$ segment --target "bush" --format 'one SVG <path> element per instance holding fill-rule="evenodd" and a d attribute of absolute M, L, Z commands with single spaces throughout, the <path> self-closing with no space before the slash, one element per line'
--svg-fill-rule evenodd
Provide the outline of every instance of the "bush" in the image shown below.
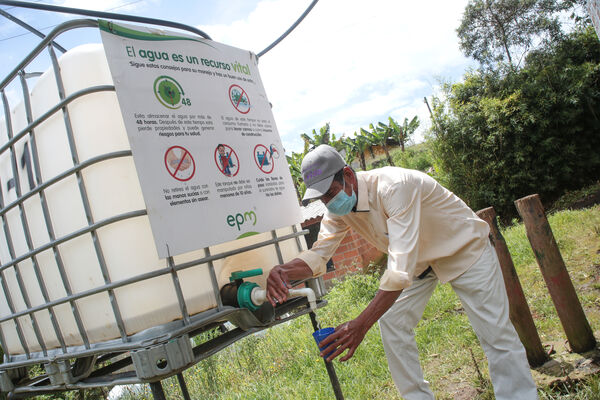
<path fill-rule="evenodd" d="M 342 303 L 350 301 L 354 303 L 369 303 L 374 297 L 379 287 L 379 274 L 353 274 L 346 277 L 346 279 L 336 284 L 331 290 L 326 297 L 332 301 Z"/>
<path fill-rule="evenodd" d="M 429 143 L 423 143 L 405 148 L 407 151 L 397 151 L 392 154 L 392 158 L 396 166 L 410 169 L 419 170 L 425 172 L 434 165 Z"/>
<path fill-rule="evenodd" d="M 596 181 L 600 176 L 600 109 L 600 43 L 594 29 L 574 31 L 567 39 L 546 49 L 529 54 L 524 67 L 518 71 L 504 74 L 498 71 L 475 71 L 466 75 L 464 82 L 445 87 L 445 101 L 434 100 L 434 139 L 432 143 L 434 156 L 444 175 L 443 182 L 475 210 L 493 205 L 505 221 L 516 215 L 513 200 L 537 192 L 547 204 L 569 189 L 576 189 Z"/>

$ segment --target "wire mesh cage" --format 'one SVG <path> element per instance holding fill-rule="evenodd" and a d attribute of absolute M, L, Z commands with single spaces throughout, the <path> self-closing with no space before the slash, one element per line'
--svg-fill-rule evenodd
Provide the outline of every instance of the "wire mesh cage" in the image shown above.
<path fill-rule="evenodd" d="M 156 381 L 174 375 L 247 335 L 310 312 L 306 298 L 295 298 L 268 312 L 224 305 L 220 292 L 233 271 L 281 264 L 307 248 L 299 225 L 287 227 L 165 259 L 158 257 L 114 88 L 102 45 L 85 45 L 66 51 L 56 42 L 62 33 L 78 29 L 97 28 L 98 19 L 73 19 L 57 26 L 0 82 L 3 112 L 0 124 L 0 299 L 0 345 L 4 351 L 4 363 L 0 365 L 0 389 L 18 398 L 54 391 Z M 319 278 L 304 282 L 317 294 L 317 306 L 322 306 L 323 283 Z M 210 329 L 218 329 L 212 339 L 203 342 L 190 340 Z M 43 73 L 30 72 L 44 56 L 51 66 Z M 43 372 L 33 377 L 27 367 L 44 364 Z M 250 279 L 266 288 L 266 274 Z M 203 31 L 182 27 L 207 39 Z M 151 22 L 170 26 L 174 23 L 155 21 Z"/>

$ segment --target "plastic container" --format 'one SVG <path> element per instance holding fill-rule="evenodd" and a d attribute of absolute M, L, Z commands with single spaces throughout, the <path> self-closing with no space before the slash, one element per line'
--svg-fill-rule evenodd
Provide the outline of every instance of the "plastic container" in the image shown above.
<path fill-rule="evenodd" d="M 322 347 L 319 346 L 319 343 L 329 336 L 335 332 L 335 328 L 331 327 L 327 327 L 329 328 L 323 328 L 314 332 L 312 334 L 319 349 L 321 351 L 328 347 L 329 345 Z M 323 356 L 323 358 L 326 358 L 330 356 L 336 350 L 334 350 L 329 353 Z"/>
<path fill-rule="evenodd" d="M 57 254 L 62 262 L 73 293 L 79 293 L 105 284 L 92 234 L 88 233 L 59 244 L 55 251 L 50 248 L 17 264 L 21 283 L 13 266 L 2 272 L 16 312 L 27 309 L 24 292 L 28 295 L 31 307 L 46 303 L 35 273 L 34 262 L 38 264 L 50 300 L 64 298 L 67 294 L 59 272 Z M 68 105 L 77 155 L 80 163 L 100 155 L 130 149 L 115 91 L 94 93 L 78 98 Z M 110 279 L 114 282 L 166 267 L 166 261 L 158 258 L 147 216 L 141 216 L 106 225 L 96 231 Z M 81 175 L 89 200 L 92 220 L 96 222 L 120 214 L 145 208 L 133 158 L 129 156 L 99 162 L 83 169 Z M 119 288 L 114 291 L 128 335 L 181 318 L 180 310 L 171 275 L 158 277 Z M 0 261 L 1 265 L 51 242 L 39 194 L 24 201 L 23 214 L 18 206 L 6 213 L 6 228 L 10 233 L 10 243 L 4 229 L 0 229 Z M 113 84 L 102 44 L 80 46 L 64 54 L 59 60 L 66 96 L 90 86 Z M 44 193 L 55 238 L 61 238 L 88 226 L 77 177 L 72 175 L 46 188 Z M 42 183 L 46 182 L 74 166 L 73 159 L 62 112 L 60 111 L 34 129 Z M 121 337 L 108 294 L 102 292 L 76 301 L 90 343 L 97 343 Z M 220 287 L 227 283 L 232 271 L 263 267 L 264 275 L 250 279 L 263 287 L 270 268 L 279 263 L 275 246 L 272 245 L 213 262 Z M 178 272 L 189 315 L 195 314 L 217 306 L 207 265 L 200 265 Z M 51 68 L 39 78 L 30 93 L 34 119 L 46 112 L 60 101 L 53 72 Z M 28 134 L 14 145 L 22 195 L 34 187 L 35 170 L 29 153 L 33 148 Z M 53 307 L 67 346 L 83 345 L 70 303 Z M 4 206 L 18 198 L 15 185 L 9 184 L 13 176 L 11 151 L 5 151 L 0 157 L 0 182 Z M 47 309 L 34 314 L 47 349 L 58 348 L 59 343 Z M 13 320 L 0 324 L 7 352 L 11 355 L 24 353 Z M 271 239 L 271 232 L 210 247 L 211 255 Z M 29 315 L 19 318 L 30 353 L 41 350 Z M 28 124 L 22 102 L 11 110 L 13 132 L 18 133 Z M 293 259 L 300 252 L 295 238 L 279 243 L 284 261 Z M 174 257 L 177 264 L 201 258 L 205 255 L 203 249 Z M 0 290 L 0 317 L 12 316 L 4 291 Z M 5 121 L 0 121 L 0 145 L 8 140 Z M 277 230 L 277 236 L 293 233 L 292 226 Z M 29 244 L 22 223 L 22 214 L 27 223 L 31 239 Z M 304 238 L 300 236 L 301 248 L 306 249 Z"/>

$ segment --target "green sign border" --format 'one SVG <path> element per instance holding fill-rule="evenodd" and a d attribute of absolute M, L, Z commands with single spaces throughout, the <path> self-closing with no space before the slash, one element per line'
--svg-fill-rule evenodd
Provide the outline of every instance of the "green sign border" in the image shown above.
<path fill-rule="evenodd" d="M 164 35 L 157 33 L 149 33 L 136 30 L 113 23 L 115 22 L 99 19 L 98 22 L 100 30 L 113 34 L 131 39 L 151 41 L 183 40 L 194 41 L 208 46 L 217 50 L 216 48 L 208 43 L 204 40 L 184 36 Z"/>

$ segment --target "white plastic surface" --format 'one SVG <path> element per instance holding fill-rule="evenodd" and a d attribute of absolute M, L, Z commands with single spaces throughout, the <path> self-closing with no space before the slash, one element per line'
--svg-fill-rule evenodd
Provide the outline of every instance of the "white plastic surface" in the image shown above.
<path fill-rule="evenodd" d="M 115 92 L 99 92 L 79 98 L 68 106 L 79 162 L 110 152 L 130 149 Z M 148 218 L 143 216 L 111 224 L 96 230 L 111 281 L 117 281 L 166 267 L 166 261 L 158 258 Z M 132 157 L 102 161 L 85 169 L 81 173 L 90 204 L 92 221 L 96 222 L 119 214 L 146 208 Z M 73 294 L 105 285 L 92 235 L 88 233 L 57 246 L 56 253 L 51 247 L 34 257 L 47 288 L 50 301 L 66 297 L 55 255 L 62 260 Z M 182 318 L 171 276 L 165 275 L 114 290 L 127 335 Z M 11 260 L 48 243 L 50 239 L 39 194 L 24 202 L 23 213 L 17 206 L 6 214 L 6 228 L 0 230 L 0 264 L 4 265 Z M 113 84 L 102 46 L 97 44 L 80 46 L 64 54 L 59 61 L 67 96 L 90 86 Z M 63 237 L 88 226 L 77 177 L 73 175 L 51 186 L 44 191 L 55 238 Z M 74 165 L 63 116 L 60 111 L 34 130 L 42 181 L 46 182 Z M 75 301 L 90 341 L 96 343 L 121 337 L 107 292 Z M 252 280 L 264 287 L 268 270 L 279 263 L 275 245 L 214 261 L 219 287 L 226 284 L 232 271 L 263 268 L 265 274 Z M 208 266 L 200 265 L 180 272 L 179 278 L 190 316 L 216 306 Z M 31 92 L 33 116 L 37 118 L 59 102 L 54 74 L 51 68 L 37 80 Z M 18 264 L 18 272 L 32 307 L 45 303 L 34 269 L 34 260 L 28 258 Z M 61 331 L 68 346 L 83 345 L 70 304 L 66 303 L 54 308 Z M 14 146 L 22 196 L 30 191 L 29 175 L 35 176 L 35 171 L 22 160 L 24 152 L 32 149 L 31 136 L 27 135 Z M 7 184 L 13 176 L 13 161 L 9 150 L 0 155 L 0 182 L 4 206 L 17 199 L 16 187 Z M 3 274 L 16 312 L 27 309 L 15 267 L 9 267 Z M 47 349 L 60 347 L 48 311 L 39 311 L 35 316 Z M 7 352 L 12 355 L 24 353 L 13 321 L 0 324 Z M 211 247 L 211 255 L 271 239 L 270 232 Z M 41 351 L 30 317 L 19 317 L 29 352 Z M 13 134 L 20 132 L 28 124 L 22 102 L 11 111 Z M 299 252 L 296 240 L 290 239 L 280 244 L 284 261 L 294 258 Z M 204 250 L 200 250 L 175 257 L 176 264 L 204 257 Z M 4 294 L 0 289 L 0 317 L 12 315 Z M 0 120 L 0 145 L 7 141 L 6 123 Z M 28 245 L 22 221 L 22 215 L 28 225 L 32 241 Z M 292 232 L 292 227 L 277 230 L 278 237 Z M 7 241 L 5 230 L 10 231 L 11 243 Z M 197 215 L 198 223 L 202 225 L 202 215 Z M 307 246 L 301 236 L 302 247 Z"/>

